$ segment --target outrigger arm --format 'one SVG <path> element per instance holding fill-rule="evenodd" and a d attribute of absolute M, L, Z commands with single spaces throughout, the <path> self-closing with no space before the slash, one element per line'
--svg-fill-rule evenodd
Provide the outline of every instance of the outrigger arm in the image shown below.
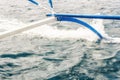
<path fill-rule="evenodd" d="M 44 24 L 47 23 L 51 23 L 53 21 L 57 21 L 55 20 L 60 21 L 64 21 L 73 22 L 77 23 L 86 27 L 96 34 L 99 38 L 100 40 L 104 38 L 105 37 L 90 25 L 84 21 L 83 21 L 77 18 L 85 18 L 92 19 L 90 18 L 94 19 L 92 18 L 97 19 L 110 19 L 114 20 L 112 19 L 116 20 L 120 20 L 120 15 L 115 16 L 117 15 L 90 15 L 76 14 L 62 14 L 54 13 L 55 14 L 51 13 L 51 14 L 47 14 L 47 16 L 51 16 L 51 18 L 48 18 L 44 20 L 39 21 L 23 27 L 15 30 L 10 31 L 0 34 L 0 39 L 13 35 L 27 30 L 32 29 L 39 26 Z M 36 5 L 39 5 L 39 3 L 33 0 L 28 0 L 31 2 Z M 50 7 L 53 8 L 52 0 L 49 0 Z"/>
<path fill-rule="evenodd" d="M 81 18 L 94 19 L 92 18 L 97 19 L 109 19 L 114 20 L 112 19 L 116 20 L 120 20 L 120 15 L 95 15 L 85 14 L 87 15 L 83 14 L 62 14 L 54 13 L 53 9 L 53 5 L 52 0 L 48 0 L 48 2 L 52 11 L 52 13 L 51 14 L 47 14 L 47 16 L 52 16 L 57 18 L 57 21 L 64 21 L 73 22 L 77 23 L 86 27 L 96 34 L 99 38 L 100 40 L 104 38 L 104 37 L 100 32 L 95 29 L 90 25 L 84 21 L 83 21 L 77 18 Z M 39 3 L 34 0 L 28 0 L 31 2 L 36 5 L 39 5 Z"/>
<path fill-rule="evenodd" d="M 55 14 L 54 15 L 57 19 L 59 21 L 66 21 L 73 22 L 77 23 L 86 27 L 96 34 L 99 38 L 100 40 L 104 38 L 104 36 L 95 29 L 89 24 L 84 21 L 83 21 L 77 18 L 81 18 L 94 19 L 107 19 L 116 20 L 120 20 L 120 15 L 95 15 L 85 14 L 87 15 L 83 14 L 59 14 L 57 13 Z M 52 15 L 54 14 L 48 14 L 45 16 L 54 16 Z"/>
<path fill-rule="evenodd" d="M 14 35 L 25 31 L 30 30 L 43 25 L 51 23 L 57 20 L 56 19 L 55 17 L 51 17 L 49 18 L 48 18 L 38 21 L 32 23 L 19 28 L 12 30 L 9 31 L 9 30 L 2 33 L 0 33 L 0 39 L 1 39 Z"/>
<path fill-rule="evenodd" d="M 62 17 L 57 17 L 58 22 L 59 21 L 63 21 L 74 22 L 84 26 L 89 29 L 93 32 L 98 36 L 100 40 L 103 39 L 103 36 L 95 29 L 90 25 L 84 21 L 78 19 L 73 17 L 66 17 L 60 16 Z"/>

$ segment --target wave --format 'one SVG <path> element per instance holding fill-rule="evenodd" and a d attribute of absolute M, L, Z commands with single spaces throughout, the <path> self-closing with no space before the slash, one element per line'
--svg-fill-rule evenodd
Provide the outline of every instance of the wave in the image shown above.
<path fill-rule="evenodd" d="M 17 59 L 18 58 L 31 56 L 33 55 L 33 53 L 29 53 L 23 52 L 22 53 L 14 54 L 4 54 L 0 55 L 0 58 L 8 58 Z"/>

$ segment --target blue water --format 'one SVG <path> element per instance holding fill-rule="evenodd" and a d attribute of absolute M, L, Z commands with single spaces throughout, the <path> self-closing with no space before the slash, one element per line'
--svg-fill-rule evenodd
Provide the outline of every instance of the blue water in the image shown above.
<path fill-rule="evenodd" d="M 56 40 L 58 39 L 54 40 L 40 37 L 28 38 L 21 38 L 24 42 L 22 43 L 21 40 L 17 40 L 17 35 L 15 38 L 14 36 L 14 41 L 5 40 L 6 43 L 2 42 L 1 45 L 7 45 L 6 49 L 0 50 L 6 52 L 0 54 L 0 80 L 119 80 L 120 78 L 120 51 L 119 47 L 120 47 L 118 43 L 101 43 L 91 42 L 84 40 Z M 108 56 L 112 54 L 117 54 L 114 56 L 109 58 L 103 59 L 96 59 L 92 56 L 98 54 L 103 54 L 102 57 Z M 29 48 L 27 49 L 23 48 L 25 47 Z M 21 44 L 18 43 L 20 43 L 21 41 Z"/>
<path fill-rule="evenodd" d="M 15 36 L 0 40 L 0 80 L 120 80 L 120 43 L 110 43 L 96 42 L 92 42 L 82 39 L 68 39 L 64 40 L 58 39 L 51 39 L 39 36 L 33 36 L 15 35 Z M 9 0 L 5 0 L 0 3 L 0 9 L 0 14 L 10 18 L 11 19 L 6 21 L 2 18 L 1 17 L 0 26 L 0 32 L 18 27 L 22 26 L 22 24 L 17 22 L 19 22 L 19 21 L 28 22 L 36 21 L 44 18 L 46 13 L 50 13 L 49 12 L 31 4 L 30 4 L 23 0 L 19 1 L 15 0 L 11 1 Z M 61 13 L 67 13 L 94 14 L 98 13 L 107 14 L 114 14 L 112 15 L 120 14 L 120 7 L 119 5 L 120 1 L 118 0 L 85 0 L 87 1 L 80 0 L 76 1 L 72 0 L 54 0 L 54 8 L 56 12 Z M 105 19 L 105 30 L 110 36 L 115 37 L 120 37 L 120 29 L 119 24 L 120 26 L 120 21 L 106 21 Z M 59 29 L 77 29 L 78 25 L 73 27 L 70 22 L 66 24 L 63 24 L 63 26 L 59 25 L 58 26 Z M 47 1 L 45 2 L 46 1 L 39 0 L 42 5 L 48 6 Z M 11 18 L 19 19 L 17 21 L 12 20 Z M 13 26 L 14 27 L 9 27 L 12 22 Z M 62 25 L 62 22 L 58 23 Z M 7 24 L 8 21 L 12 21 L 10 22 Z M 70 24 L 69 26 L 67 25 Z"/>

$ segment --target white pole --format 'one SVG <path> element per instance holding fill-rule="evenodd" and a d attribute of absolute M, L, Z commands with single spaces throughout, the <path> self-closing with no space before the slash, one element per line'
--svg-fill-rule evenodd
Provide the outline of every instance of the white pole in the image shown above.
<path fill-rule="evenodd" d="M 57 20 L 56 19 L 55 17 L 49 17 L 49 18 L 35 22 L 32 23 L 23 27 L 18 28 L 14 30 L 4 32 L 0 34 L 0 39 L 1 39 L 14 35 L 22 32 L 28 30 L 38 27 L 45 24 L 52 23 Z"/>

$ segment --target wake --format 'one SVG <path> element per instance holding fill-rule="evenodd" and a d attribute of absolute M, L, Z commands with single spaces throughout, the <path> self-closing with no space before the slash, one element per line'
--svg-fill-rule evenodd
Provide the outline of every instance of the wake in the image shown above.
<path fill-rule="evenodd" d="M 40 26 L 31 30 L 25 31 L 18 35 L 26 35 L 31 37 L 32 35 L 33 37 L 36 36 L 43 37 L 51 39 L 59 39 L 64 40 L 64 39 L 68 40 L 73 39 L 84 39 L 90 41 L 97 41 L 99 38 L 95 33 L 85 27 L 81 27 L 75 30 L 71 29 L 71 30 L 62 29 L 62 30 L 57 28 L 57 26 L 55 27 L 47 25 L 42 25 L 44 26 Z M 115 38 L 111 37 L 107 34 L 106 33 L 104 28 L 105 26 L 103 24 L 103 20 L 101 19 L 93 19 L 90 23 L 90 25 L 100 33 L 105 38 L 102 41 L 102 42 L 107 43 L 120 43 L 120 38 Z M 10 21 L 10 19 L 2 18 L 0 17 L 1 18 L 0 21 L 0 33 L 7 31 L 17 29 L 15 28 L 19 28 L 24 25 L 25 25 L 25 24 L 15 19 L 11 19 Z"/>
<path fill-rule="evenodd" d="M 16 35 L 19 40 L 21 40 L 21 36 L 20 38 L 19 35 L 24 37 L 28 36 L 27 37 L 33 38 L 37 36 L 38 37 L 42 37 L 50 39 L 68 40 L 75 39 L 73 40 L 77 40 L 84 39 L 90 41 L 97 41 L 99 38 L 95 33 L 85 27 L 81 27 L 75 30 L 71 29 L 71 30 L 62 29 L 62 30 L 57 28 L 57 26 L 55 26 L 43 25 L 44 26 L 40 26 L 34 29 L 22 32 L 21 34 Z M 107 34 L 106 33 L 104 28 L 105 26 L 103 24 L 103 20 L 99 19 L 101 20 L 97 19 L 93 19 L 90 23 L 90 25 L 94 27 L 100 34 L 102 34 L 103 37 L 104 35 L 104 39 L 100 42 L 107 43 L 120 43 L 120 38 L 115 38 L 111 37 Z M 13 30 L 22 26 L 25 25 L 25 24 L 17 20 L 13 19 L 14 20 L 3 19 L 1 20 L 0 21 L 0 33 L 11 30 Z M 93 58 L 98 59 L 105 59 L 113 57 L 117 54 L 115 53 L 113 54 L 108 56 L 104 56 L 104 58 L 102 54 L 95 54 L 94 53 Z"/>
<path fill-rule="evenodd" d="M 62 30 L 57 28 L 57 26 L 55 27 L 47 25 L 42 25 L 44 26 L 41 26 L 37 28 L 24 32 L 24 34 L 25 34 L 33 36 L 40 36 L 45 37 L 51 39 L 59 39 L 63 40 L 66 39 L 64 40 L 68 39 L 66 40 L 75 39 L 79 39 L 77 40 L 81 39 L 84 39 L 90 41 L 97 41 L 99 38 L 95 33 L 85 27 L 81 27 L 75 30 L 71 29 L 71 30 L 62 29 Z M 104 28 L 106 27 L 103 25 L 103 20 L 99 19 L 93 19 L 90 23 L 90 25 L 96 29 L 104 38 L 102 41 L 102 42 L 107 43 L 120 43 L 120 38 L 115 37 L 117 38 L 110 37 L 107 33 L 106 33 Z"/>

